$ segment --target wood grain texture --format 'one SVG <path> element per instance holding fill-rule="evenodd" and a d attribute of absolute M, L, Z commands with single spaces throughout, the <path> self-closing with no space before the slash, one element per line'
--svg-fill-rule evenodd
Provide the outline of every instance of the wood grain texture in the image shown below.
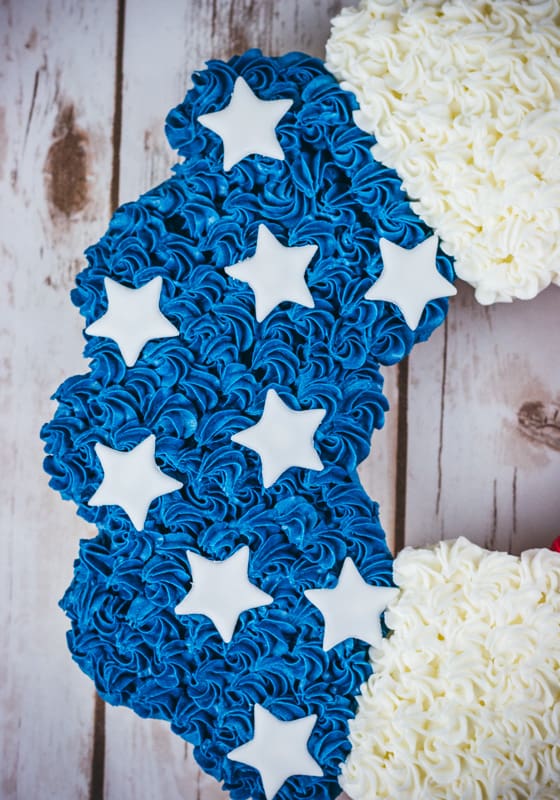
<path fill-rule="evenodd" d="M 110 136 L 113 102 L 115 17 L 111 3 L 52 0 L 48 3 L 14 0 L 0 5 L 1 64 L 0 123 L 0 259 L 2 278 L 0 333 L 2 477 L 0 488 L 2 555 L 0 562 L 0 592 L 3 622 L 0 634 L 1 671 L 0 686 L 0 795 L 3 800 L 41 798 L 88 798 L 92 753 L 93 687 L 72 662 L 64 642 L 68 624 L 57 604 L 71 578 L 79 538 L 92 532 L 47 486 L 39 429 L 55 410 L 48 398 L 64 377 L 83 370 L 81 321 L 67 294 L 84 262 L 81 254 L 85 246 L 98 237 L 110 209 L 107 181 L 112 159 Z"/>
<path fill-rule="evenodd" d="M 216 781 L 202 772 L 194 760 L 191 746 L 170 731 L 168 724 L 159 720 L 141 719 L 128 709 L 107 707 L 107 742 L 105 768 L 105 797 L 126 800 L 153 800 L 160 797 L 166 800 L 221 800 L 227 796 Z"/>
<path fill-rule="evenodd" d="M 464 535 L 485 547 L 518 553 L 530 547 L 547 546 L 560 531 L 560 453 L 558 449 L 558 406 L 560 397 L 560 289 L 552 286 L 534 300 L 484 307 L 477 304 L 470 289 L 459 282 L 459 294 L 451 304 L 447 323 L 428 343 L 417 348 L 411 359 L 408 414 L 408 462 L 406 543 L 416 545 Z"/>

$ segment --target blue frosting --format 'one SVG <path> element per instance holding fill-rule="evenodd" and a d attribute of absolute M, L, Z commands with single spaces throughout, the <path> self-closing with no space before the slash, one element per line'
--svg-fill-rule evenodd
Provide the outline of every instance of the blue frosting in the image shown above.
<path fill-rule="evenodd" d="M 81 541 L 74 578 L 61 603 L 73 624 L 67 638 L 73 656 L 108 702 L 127 705 L 141 715 L 169 720 L 174 731 L 195 745 L 195 755 L 202 768 L 223 782 L 234 800 L 265 797 L 255 769 L 227 759 L 227 753 L 253 737 L 253 704 L 260 703 L 281 719 L 318 715 L 308 748 L 325 773 L 325 778 L 293 777 L 278 792 L 280 800 L 317 800 L 338 795 L 338 767 L 348 754 L 347 722 L 355 713 L 355 695 L 370 671 L 367 644 L 351 638 L 324 653 L 322 615 L 303 595 L 305 589 L 335 586 L 344 558 L 350 556 L 367 582 L 390 586 L 393 567 L 375 504 L 363 492 L 355 468 L 369 453 L 371 432 L 382 426 L 387 405 L 378 366 L 397 362 L 444 320 L 446 299 L 428 303 L 417 331 L 411 331 L 393 304 L 363 300 L 382 267 L 378 243 L 381 236 L 411 248 L 431 233 L 411 209 L 395 172 L 372 160 L 373 139 L 353 124 L 354 97 L 342 90 L 320 61 L 297 52 L 271 59 L 254 50 L 225 63 L 214 61 L 193 77 L 194 87 L 167 119 L 167 137 L 183 158 L 169 180 L 117 210 L 104 237 L 87 251 L 88 264 L 71 295 L 88 325 L 106 313 L 105 276 L 137 288 L 159 275 L 164 279 L 160 307 L 181 336 L 148 342 L 135 366 L 127 369 L 115 341 L 89 336 L 84 354 L 91 359 L 89 373 L 67 379 L 54 395 L 59 403 L 53 420 L 42 429 L 52 487 L 78 505 L 78 513 L 98 527 L 96 538 Z M 232 641 L 225 645 L 211 621 L 199 615 L 177 617 L 173 610 L 191 587 L 187 549 L 221 561 L 245 544 L 251 548 L 250 580 L 275 598 L 273 604 L 242 613 Z M 230 442 L 232 435 L 259 420 L 270 387 L 294 409 L 325 408 L 327 413 L 314 438 L 325 469 L 320 472 L 291 467 L 270 489 L 263 490 L 257 453 Z M 305 274 L 315 308 L 282 302 L 262 323 L 255 322 L 253 293 L 248 285 L 228 277 L 222 268 L 253 255 L 261 222 L 285 245 L 317 244 L 318 252 Z M 86 505 L 104 476 L 93 446 L 98 442 L 120 450 L 130 449 L 154 433 L 158 466 L 185 486 L 152 502 L 143 531 L 137 532 L 121 507 Z M 292 98 L 293 104 L 276 129 L 286 160 L 251 155 L 224 173 L 222 139 L 196 121 L 201 114 L 223 109 L 240 74 L 261 99 Z M 453 277 L 452 261 L 439 251 L 437 267 L 448 280 Z"/>

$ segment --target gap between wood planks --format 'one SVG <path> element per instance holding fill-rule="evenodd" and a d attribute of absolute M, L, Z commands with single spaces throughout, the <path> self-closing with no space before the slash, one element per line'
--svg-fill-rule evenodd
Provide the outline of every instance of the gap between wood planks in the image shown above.
<path fill-rule="evenodd" d="M 408 461 L 408 396 L 409 374 L 409 361 L 407 356 L 398 366 L 398 392 L 397 425 L 395 506 L 394 533 L 394 555 L 398 554 L 405 545 L 406 523 L 406 496 Z"/>
<path fill-rule="evenodd" d="M 112 136 L 113 155 L 110 194 L 110 212 L 114 213 L 119 204 L 120 178 L 120 154 L 122 135 L 122 120 L 123 98 L 124 47 L 126 8 L 126 0 L 117 0 L 116 63 Z M 93 744 L 89 800 L 103 800 L 104 794 L 105 768 L 105 722 L 106 718 L 105 703 L 100 696 L 96 693 L 94 708 L 93 735 Z"/>

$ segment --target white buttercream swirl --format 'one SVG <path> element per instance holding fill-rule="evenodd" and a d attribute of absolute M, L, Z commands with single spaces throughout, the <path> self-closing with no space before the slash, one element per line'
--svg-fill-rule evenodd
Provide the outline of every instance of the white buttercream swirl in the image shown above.
<path fill-rule="evenodd" d="M 551 282 L 560 284 L 560 0 L 362 0 L 359 9 L 346 9 L 334 20 L 327 48 L 327 66 L 358 99 L 361 109 L 356 122 L 376 136 L 375 157 L 398 171 L 416 212 L 439 233 L 444 250 L 455 257 L 457 274 L 475 287 L 477 299 L 483 304 L 533 297 Z"/>
<path fill-rule="evenodd" d="M 526 551 L 520 557 L 485 550 L 462 538 L 425 549 L 406 548 L 395 560 L 394 574 L 401 591 L 384 616 L 393 633 L 371 652 L 374 674 L 362 688 L 356 719 L 350 723 L 352 750 L 342 771 L 341 786 L 355 800 L 408 798 L 423 800 L 557 800 L 560 783 L 560 554 L 543 549 Z"/>

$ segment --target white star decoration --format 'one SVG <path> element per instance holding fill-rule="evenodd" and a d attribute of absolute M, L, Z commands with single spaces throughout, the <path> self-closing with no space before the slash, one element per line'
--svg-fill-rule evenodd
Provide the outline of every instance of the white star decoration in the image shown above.
<path fill-rule="evenodd" d="M 174 610 L 177 615 L 200 614 L 209 617 L 226 643 L 230 642 L 240 615 L 247 610 L 272 603 L 274 598 L 262 591 L 249 581 L 248 569 L 250 550 L 248 546 L 244 546 L 224 561 L 213 561 L 190 551 L 186 553 L 191 568 L 192 586 L 186 597 Z"/>
<path fill-rule="evenodd" d="M 256 96 L 243 78 L 237 77 L 229 104 L 219 111 L 199 116 L 197 121 L 219 135 L 223 142 L 224 150 L 224 170 L 228 171 L 237 163 L 250 154 L 261 155 L 284 161 L 284 154 L 275 131 L 277 125 L 293 103 L 291 99 L 263 100 Z"/>
<path fill-rule="evenodd" d="M 364 296 L 369 300 L 380 300 L 394 303 L 399 307 L 408 326 L 412 331 L 417 328 L 425 305 L 432 300 L 455 295 L 458 290 L 438 272 L 436 264 L 436 255 L 438 244 L 438 237 L 434 235 L 411 249 L 403 248 L 383 238 L 379 239 L 383 265 L 382 274 Z"/>
<path fill-rule="evenodd" d="M 156 277 L 140 288 L 136 289 L 126 287 L 108 277 L 104 280 L 108 303 L 108 308 L 105 314 L 86 328 L 86 333 L 93 336 L 101 336 L 113 339 L 118 345 L 126 365 L 130 367 L 134 365 L 144 345 L 150 340 L 177 336 L 180 332 L 161 312 L 159 306 L 162 284 L 162 277 Z"/>
<path fill-rule="evenodd" d="M 377 647 L 382 643 L 381 615 L 398 593 L 398 588 L 368 585 L 362 577 L 351 558 L 345 558 L 337 586 L 331 589 L 318 589 L 306 590 L 304 593 L 308 600 L 320 610 L 325 622 L 323 648 L 326 652 L 347 638 L 357 638 Z"/>
<path fill-rule="evenodd" d="M 318 777 L 322 777 L 324 773 L 317 762 L 309 753 L 307 745 L 317 718 L 315 714 L 291 721 L 280 720 L 263 707 L 257 704 L 254 708 L 254 736 L 252 740 L 230 752 L 228 758 L 251 766 L 259 771 L 267 800 L 272 800 L 287 779 L 295 775 Z"/>
<path fill-rule="evenodd" d="M 319 248 L 315 245 L 309 245 L 286 247 L 279 242 L 264 224 L 259 224 L 256 251 L 254 256 L 225 268 L 227 274 L 249 284 L 255 295 L 255 314 L 257 321 L 261 322 L 279 303 L 286 301 L 294 302 L 310 308 L 314 307 L 314 302 L 306 283 L 304 275 L 309 263 Z"/>
<path fill-rule="evenodd" d="M 325 409 L 319 408 L 310 410 L 296 411 L 290 408 L 284 403 L 275 390 L 271 389 L 267 392 L 263 413 L 258 423 L 232 436 L 232 440 L 257 452 L 261 459 L 263 487 L 268 488 L 290 467 L 295 466 L 321 471 L 324 466 L 314 446 L 314 435 L 326 413 Z"/>
<path fill-rule="evenodd" d="M 120 506 L 127 514 L 137 530 L 142 530 L 144 525 L 151 502 L 158 497 L 181 488 L 183 484 L 162 472 L 155 463 L 155 452 L 156 436 L 150 435 L 130 451 L 119 451 L 98 443 L 94 446 L 103 470 L 103 478 L 100 486 L 88 502 L 90 506 L 113 505 Z"/>

